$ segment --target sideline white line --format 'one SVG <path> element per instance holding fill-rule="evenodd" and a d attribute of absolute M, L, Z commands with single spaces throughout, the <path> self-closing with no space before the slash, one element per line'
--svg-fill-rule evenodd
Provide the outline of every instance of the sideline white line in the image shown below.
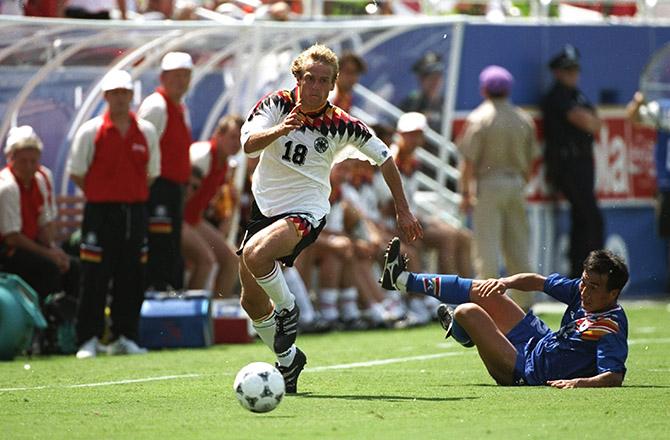
<path fill-rule="evenodd" d="M 645 344 L 661 344 L 670 343 L 670 338 L 637 338 L 628 341 L 628 345 Z"/>
<path fill-rule="evenodd" d="M 55 388 L 52 386 L 37 386 L 35 387 L 26 387 L 6 388 L 0 388 L 0 392 L 20 391 L 33 390 L 37 390 L 49 388 Z"/>
<path fill-rule="evenodd" d="M 399 358 L 394 358 L 377 360 L 346 364 L 342 364 L 309 368 L 305 368 L 304 372 L 318 372 L 330 370 L 348 369 L 384 365 L 395 363 L 407 362 L 419 360 L 426 360 L 461 355 L 469 353 L 465 351 L 461 351 L 459 352 L 437 353 L 438 354 L 422 355 Z"/>
<path fill-rule="evenodd" d="M 37 390 L 51 388 L 74 388 L 95 387 L 127 384 L 178 379 L 198 377 L 202 376 L 202 374 L 198 374 L 192 373 L 193 374 L 174 375 L 143 378 L 104 382 L 83 384 L 63 385 L 47 385 L 31 387 L 0 388 L 0 392 L 15 391 Z"/>
<path fill-rule="evenodd" d="M 175 375 L 153 377 L 136 379 L 132 379 L 116 381 L 102 382 L 98 383 L 82 384 L 71 385 L 63 386 L 66 388 L 72 388 L 93 387 L 115 385 L 125 384 L 146 382 L 155 381 L 170 380 L 184 378 L 190 378 L 203 376 L 201 374 L 191 373 L 193 374 Z"/>

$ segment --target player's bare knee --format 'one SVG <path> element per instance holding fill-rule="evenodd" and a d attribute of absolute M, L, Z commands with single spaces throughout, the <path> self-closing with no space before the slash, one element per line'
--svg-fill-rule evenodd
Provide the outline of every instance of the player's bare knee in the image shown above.
<path fill-rule="evenodd" d="M 263 265 L 264 259 L 264 254 L 262 245 L 256 241 L 254 241 L 249 243 L 244 247 L 242 255 L 244 262 L 249 269 L 253 272 L 253 270 Z"/>
<path fill-rule="evenodd" d="M 483 311 L 481 307 L 473 303 L 465 303 L 460 305 L 455 309 L 454 313 L 454 317 L 457 322 L 462 325 L 466 325 L 479 317 Z"/>

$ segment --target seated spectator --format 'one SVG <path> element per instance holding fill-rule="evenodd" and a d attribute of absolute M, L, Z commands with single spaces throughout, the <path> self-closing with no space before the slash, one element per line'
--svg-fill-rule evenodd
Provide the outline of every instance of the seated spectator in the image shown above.
<path fill-rule="evenodd" d="M 348 161 L 334 165 L 330 178 L 332 189 L 330 199 L 331 209 L 327 217 L 326 226 L 312 247 L 304 251 L 299 265 L 303 272 L 307 274 L 306 279 L 311 282 L 311 271 L 313 266 L 318 267 L 318 303 L 321 316 L 330 328 L 341 328 L 355 330 L 367 328 L 367 324 L 362 319 L 362 315 L 358 303 L 363 297 L 359 298 L 359 293 L 365 293 L 360 291 L 355 284 L 358 272 L 368 272 L 358 264 L 362 253 L 346 229 L 348 205 L 342 198 L 341 186 L 348 176 Z"/>
<path fill-rule="evenodd" d="M 240 150 L 240 128 L 243 122 L 240 117 L 229 115 L 220 120 L 210 141 L 193 143 L 190 148 L 190 159 L 196 175 L 191 177 L 192 181 L 202 175 L 198 188 L 190 187 L 190 194 L 186 199 L 181 239 L 182 253 L 191 270 L 188 286 L 191 289 L 205 289 L 211 272 L 216 263 L 217 266 L 213 289 L 214 294 L 221 297 L 230 297 L 233 293 L 233 288 L 237 280 L 237 258 L 231 246 L 227 244 L 224 235 L 214 226 L 203 218 L 203 214 L 222 185 L 230 180 L 231 173 L 229 163 L 230 158 Z"/>
<path fill-rule="evenodd" d="M 301 0 L 232 0 L 219 3 L 215 9 L 218 13 L 242 20 L 247 18 L 265 20 L 286 21 L 294 18 L 302 14 L 303 9 Z"/>
<path fill-rule="evenodd" d="M 73 298 L 77 298 L 79 294 L 79 260 L 67 255 L 55 242 L 55 228 L 54 224 L 57 214 L 51 171 L 40 164 L 41 154 L 43 147 L 41 140 L 29 125 L 11 129 L 4 152 L 7 160 L 7 166 L 0 171 L 0 263 L 4 271 L 21 276 L 38 294 L 42 303 L 49 294 L 62 291 Z"/>
<path fill-rule="evenodd" d="M 172 19 L 175 12 L 175 4 L 174 0 L 148 0 L 147 5 L 143 13 L 142 12 L 141 18 L 148 21 Z"/>
<path fill-rule="evenodd" d="M 374 327 L 393 325 L 404 325 L 400 322 L 406 318 L 407 310 L 401 297 L 394 292 L 384 292 L 377 281 L 375 263 L 383 252 L 385 244 L 395 231 L 395 226 L 385 228 L 383 218 L 379 208 L 379 201 L 373 185 L 374 176 L 377 170 L 368 160 L 352 159 L 345 161 L 349 163 L 349 177 L 341 186 L 342 200 L 344 207 L 344 227 L 356 256 L 355 270 L 350 273 L 360 294 L 359 302 L 362 307 L 363 318 Z"/>

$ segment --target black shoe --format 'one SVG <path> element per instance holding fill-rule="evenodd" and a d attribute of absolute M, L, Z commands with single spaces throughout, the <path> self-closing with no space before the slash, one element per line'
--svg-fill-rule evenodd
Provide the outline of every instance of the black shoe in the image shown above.
<path fill-rule="evenodd" d="M 306 324 L 301 324 L 299 327 L 299 332 L 307 334 L 308 333 L 312 333 L 314 334 L 330 332 L 332 329 L 331 325 L 326 321 L 322 319 L 318 318 L 310 323 Z"/>
<path fill-rule="evenodd" d="M 296 341 L 298 331 L 299 313 L 300 313 L 297 304 L 295 304 L 292 310 L 285 309 L 275 313 L 276 328 L 274 342 L 274 349 L 275 353 L 280 354 L 286 352 Z"/>
<path fill-rule="evenodd" d="M 295 358 L 289 367 L 284 367 L 276 363 L 276 367 L 283 376 L 285 384 L 285 392 L 288 394 L 295 394 L 297 391 L 297 386 L 298 378 L 307 363 L 306 355 L 301 350 L 296 348 Z"/>
<path fill-rule="evenodd" d="M 366 330 L 370 329 L 368 322 L 361 318 L 355 318 L 357 319 L 343 320 L 342 319 L 341 323 L 343 330 L 348 331 L 359 331 Z"/>
<path fill-rule="evenodd" d="M 396 283 L 398 276 L 404 271 L 406 271 L 407 261 L 406 256 L 400 254 L 400 241 L 398 237 L 394 237 L 389 243 L 385 255 L 382 277 L 379 281 L 383 288 L 389 290 L 397 290 Z"/>
<path fill-rule="evenodd" d="M 449 338 L 451 336 L 454 316 L 453 318 L 454 313 L 453 309 L 446 304 L 443 303 L 438 306 L 437 311 L 437 317 L 439 322 L 442 327 L 446 332 L 445 339 Z"/>

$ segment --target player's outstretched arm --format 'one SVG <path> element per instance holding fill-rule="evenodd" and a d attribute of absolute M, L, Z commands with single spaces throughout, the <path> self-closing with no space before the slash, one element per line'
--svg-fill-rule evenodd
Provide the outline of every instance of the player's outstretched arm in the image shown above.
<path fill-rule="evenodd" d="M 382 164 L 380 168 L 385 181 L 391 192 L 394 200 L 398 227 L 406 240 L 410 242 L 423 237 L 423 231 L 420 223 L 411 212 L 403 189 L 402 182 L 397 166 L 393 160 L 389 158 Z"/>
<path fill-rule="evenodd" d="M 620 387 L 623 382 L 623 373 L 605 372 L 598 375 L 588 378 L 565 379 L 548 381 L 547 384 L 552 387 L 563 389 L 568 388 L 601 387 Z"/>
<path fill-rule="evenodd" d="M 243 147 L 245 153 L 250 154 L 262 150 L 278 138 L 287 134 L 292 130 L 300 128 L 304 122 L 304 117 L 301 112 L 301 105 L 297 104 L 291 111 L 287 117 L 280 123 L 270 128 L 253 133 L 249 137 Z"/>
<path fill-rule="evenodd" d="M 507 277 L 500 278 L 499 281 L 509 289 L 514 289 L 522 291 L 543 291 L 546 277 L 536 273 L 520 273 Z"/>

